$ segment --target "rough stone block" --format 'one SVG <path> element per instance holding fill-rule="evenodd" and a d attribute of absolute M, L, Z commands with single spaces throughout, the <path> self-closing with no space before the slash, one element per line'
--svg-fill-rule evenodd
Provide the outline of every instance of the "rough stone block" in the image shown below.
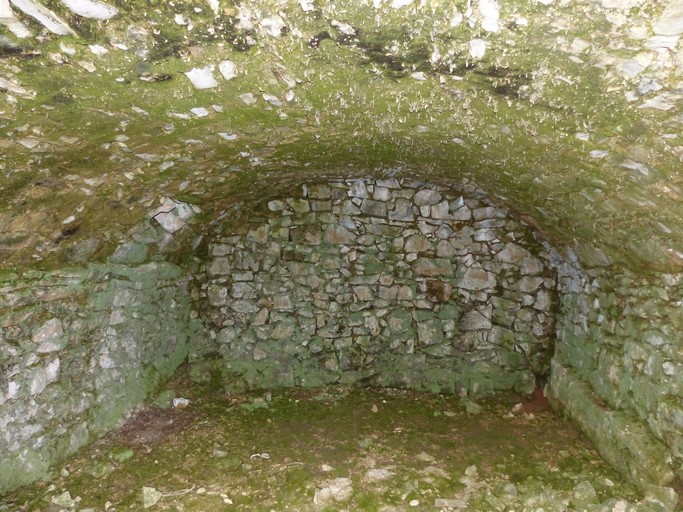
<path fill-rule="evenodd" d="M 419 342 L 423 345 L 431 345 L 439 343 L 443 340 L 443 327 L 440 319 L 433 319 L 431 320 L 423 321 L 417 323 L 417 334 Z"/>
<path fill-rule="evenodd" d="M 371 216 L 376 217 L 386 217 L 387 211 L 387 207 L 386 203 L 369 199 L 364 199 L 360 207 L 361 213 Z"/>
<path fill-rule="evenodd" d="M 341 226 L 335 225 L 329 225 L 325 232 L 324 239 L 325 243 L 336 244 L 351 244 L 356 239 L 356 235 L 347 229 Z"/>
<path fill-rule="evenodd" d="M 431 206 L 437 204 L 441 200 L 442 196 L 438 191 L 429 189 L 422 189 L 415 193 L 414 200 L 416 206 L 420 207 L 427 206 Z"/>
<path fill-rule="evenodd" d="M 429 214 L 430 217 L 437 220 L 444 220 L 450 218 L 449 203 L 447 200 L 445 200 L 431 207 Z"/>
<path fill-rule="evenodd" d="M 34 332 L 32 336 L 32 340 L 34 344 L 38 344 L 38 347 L 34 350 L 38 353 L 46 353 L 58 351 L 62 349 L 66 346 L 67 341 L 63 336 L 64 333 L 61 320 L 54 318 L 47 321 Z"/>
<path fill-rule="evenodd" d="M 368 191 L 365 182 L 359 180 L 352 182 L 349 188 L 348 193 L 348 197 L 367 198 L 368 196 Z"/>
<path fill-rule="evenodd" d="M 227 258 L 223 257 L 219 257 L 214 259 L 209 269 L 209 273 L 212 275 L 221 275 L 230 274 L 232 267 L 230 262 Z"/>
<path fill-rule="evenodd" d="M 455 273 L 453 267 L 450 261 L 445 259 L 429 258 L 418 258 L 414 263 L 413 268 L 416 275 L 427 277 L 447 276 L 451 276 Z"/>
<path fill-rule="evenodd" d="M 389 220 L 393 221 L 397 221 L 408 222 L 414 221 L 415 217 L 413 210 L 413 206 L 411 202 L 405 199 L 399 199 L 401 198 L 395 200 L 394 208 L 389 211 Z"/>
<path fill-rule="evenodd" d="M 460 325 L 462 329 L 467 331 L 478 330 L 488 330 L 492 328 L 491 320 L 479 311 L 475 310 L 466 313 L 463 317 L 461 321 Z"/>
<path fill-rule="evenodd" d="M 467 290 L 482 290 L 495 288 L 496 284 L 496 278 L 492 273 L 480 268 L 468 268 L 458 282 L 457 287 Z"/>

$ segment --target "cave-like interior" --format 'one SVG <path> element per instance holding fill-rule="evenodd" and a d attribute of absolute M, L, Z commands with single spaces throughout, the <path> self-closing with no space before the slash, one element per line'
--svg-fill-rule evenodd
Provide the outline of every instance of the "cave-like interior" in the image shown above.
<path fill-rule="evenodd" d="M 13 1 L 0 3 L 0 380 L 0 492 L 33 482 L 83 447 L 115 428 L 183 366 L 196 382 L 220 382 L 226 392 L 337 385 L 411 389 L 478 399 L 509 391 L 528 395 L 542 387 L 554 408 L 576 424 L 626 480 L 676 506 L 673 491 L 683 476 L 683 146 L 682 142 L 683 4 L 680 0 L 539 0 L 187 1 L 181 2 Z"/>

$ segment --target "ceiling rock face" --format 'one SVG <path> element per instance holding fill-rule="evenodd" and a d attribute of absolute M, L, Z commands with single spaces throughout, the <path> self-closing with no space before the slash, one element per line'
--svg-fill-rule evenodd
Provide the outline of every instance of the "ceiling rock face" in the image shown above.
<path fill-rule="evenodd" d="M 111 428 L 187 360 L 200 380 L 218 371 L 229 388 L 359 382 L 476 395 L 507 388 L 527 392 L 539 381 L 548 381 L 551 400 L 584 430 L 607 460 L 666 509 L 677 499 L 668 488 L 683 476 L 683 198 L 682 159 L 683 4 L 678 0 L 484 0 L 194 1 L 184 2 L 0 0 L 0 491 L 40 478 L 52 465 Z"/>

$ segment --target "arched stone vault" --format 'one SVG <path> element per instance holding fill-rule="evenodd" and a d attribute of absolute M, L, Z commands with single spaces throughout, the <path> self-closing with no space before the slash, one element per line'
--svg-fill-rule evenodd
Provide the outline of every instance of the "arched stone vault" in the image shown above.
<path fill-rule="evenodd" d="M 206 263 L 207 236 L 219 220 L 249 216 L 252 206 L 305 184 L 335 179 L 410 179 L 450 187 L 468 180 L 552 250 L 558 300 L 550 389 L 553 398 L 593 438 L 605 457 L 641 485 L 666 485 L 683 472 L 683 356 L 681 350 L 683 241 L 681 163 L 682 6 L 680 1 L 602 0 L 359 1 L 139 2 L 118 0 L 107 4 L 49 1 L 42 4 L 0 2 L 0 146 L 0 281 L 0 460 L 0 488 L 31 480 L 45 472 L 47 466 L 111 427 L 211 336 L 196 308 L 202 292 L 194 280 Z M 65 392 L 72 397 L 63 408 L 50 405 Z M 159 326 L 158 316 L 174 320 Z"/>

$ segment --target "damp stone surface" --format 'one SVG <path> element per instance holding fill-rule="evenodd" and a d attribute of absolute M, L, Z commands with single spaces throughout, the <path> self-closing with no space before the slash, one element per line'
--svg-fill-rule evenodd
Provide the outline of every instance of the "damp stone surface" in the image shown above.
<path fill-rule="evenodd" d="M 354 382 L 476 395 L 511 389 L 529 394 L 548 373 L 554 346 L 554 314 L 558 306 L 556 274 L 548 253 L 529 226 L 513 219 L 509 211 L 486 200 L 481 191 L 451 189 L 411 180 L 385 179 L 302 185 L 294 196 L 268 201 L 257 215 L 251 210 L 239 220 L 238 234 L 229 215 L 207 240 L 205 274 L 201 288 L 203 313 L 215 343 L 206 349 L 220 353 L 222 362 L 217 368 L 232 385 L 251 389 L 266 386 L 313 386 Z M 207 371 L 203 363 L 198 373 Z"/>
<path fill-rule="evenodd" d="M 586 435 L 602 458 L 640 493 L 603 505 L 608 510 L 675 510 L 683 476 L 683 140 L 683 21 L 681 0 L 289 0 L 149 2 L 138 0 L 0 0 L 0 491 L 4 496 L 41 479 L 54 481 L 68 460 L 154 400 L 155 393 L 183 367 L 195 382 L 225 393 L 257 393 L 262 387 L 304 393 L 317 384 L 435 392 L 465 400 L 491 399 L 508 392 L 545 394 L 554 409 Z M 356 477 L 338 474 L 320 494 L 320 501 L 359 487 Z M 51 508 L 86 508 L 66 496 Z M 173 490 L 159 486 L 146 493 L 150 501 Z M 509 507 L 537 510 L 551 505 L 518 502 Z M 590 487 L 577 480 L 579 496 L 588 504 Z M 604 503 L 600 480 L 586 479 Z"/>

